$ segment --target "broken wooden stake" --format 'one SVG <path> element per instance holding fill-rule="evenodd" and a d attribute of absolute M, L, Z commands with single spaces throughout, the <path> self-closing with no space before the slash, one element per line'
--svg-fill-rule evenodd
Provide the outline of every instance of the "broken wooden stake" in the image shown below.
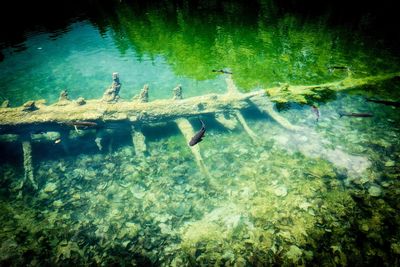
<path fill-rule="evenodd" d="M 32 149 L 30 141 L 24 141 L 22 142 L 23 154 L 24 176 L 24 184 L 28 179 L 30 182 L 34 189 L 38 189 L 38 186 L 34 179 L 33 171 L 32 156 Z"/>
<path fill-rule="evenodd" d="M 137 156 L 144 157 L 145 153 L 147 150 L 146 142 L 145 141 L 145 137 L 141 131 L 133 126 L 132 126 L 131 130 L 132 142 L 134 146 L 135 153 Z"/>

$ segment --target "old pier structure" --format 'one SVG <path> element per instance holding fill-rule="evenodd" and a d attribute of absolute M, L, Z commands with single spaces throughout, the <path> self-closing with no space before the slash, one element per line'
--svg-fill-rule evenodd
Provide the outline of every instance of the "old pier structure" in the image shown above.
<path fill-rule="evenodd" d="M 142 126 L 164 121 L 174 121 L 188 143 L 195 131 L 189 121 L 190 117 L 198 117 L 202 115 L 214 115 L 217 122 L 229 129 L 233 129 L 240 124 L 252 140 L 256 142 L 258 137 L 247 124 L 242 111 L 252 106 L 256 107 L 276 121 L 281 126 L 291 131 L 303 131 L 302 127 L 293 125 L 274 109 L 274 102 L 284 102 L 293 101 L 306 104 L 312 98 L 318 99 L 319 94 L 329 91 L 341 91 L 398 77 L 400 73 L 396 73 L 360 78 L 354 78 L 350 75 L 341 81 L 317 85 L 299 86 L 291 86 L 287 84 L 267 89 L 243 93 L 238 91 L 233 81 L 231 74 L 226 74 L 227 93 L 223 94 L 210 94 L 188 98 L 183 98 L 183 88 L 179 85 L 172 90 L 173 94 L 171 99 L 161 99 L 148 102 L 149 86 L 145 84 L 139 95 L 129 101 L 121 99 L 119 95 L 121 85 L 118 73 L 112 73 L 112 83 L 105 91 L 101 99 L 86 100 L 81 97 L 75 100 L 70 100 L 66 89 L 62 91 L 58 102 L 47 106 L 43 100 L 33 101 L 28 101 L 20 107 L 10 107 L 7 100 L 0 106 L 0 141 L 7 142 L 19 142 L 22 148 L 23 160 L 25 174 L 21 187 L 28 181 L 35 190 L 38 186 L 35 180 L 32 159 L 32 149 L 31 142 L 40 141 L 51 141 L 57 143 L 68 136 L 61 136 L 67 127 L 73 127 L 77 132 L 92 128 L 97 130 L 97 126 L 118 122 L 128 124 L 131 133 L 133 145 L 137 156 L 144 156 L 146 152 L 146 138 L 141 130 Z M 209 173 L 203 161 L 200 144 L 193 147 L 188 146 L 192 153 L 200 170 L 209 178 Z M 94 141 L 100 150 L 102 150 L 102 138 L 99 134 Z M 40 127 L 44 133 L 31 133 L 31 127 Z"/>

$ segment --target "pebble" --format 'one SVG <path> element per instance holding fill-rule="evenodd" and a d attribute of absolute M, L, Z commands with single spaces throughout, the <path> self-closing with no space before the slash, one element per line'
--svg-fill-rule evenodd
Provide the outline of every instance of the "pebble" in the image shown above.
<path fill-rule="evenodd" d="M 382 190 L 380 186 L 374 185 L 372 185 L 368 190 L 369 195 L 373 196 L 374 197 L 378 197 L 382 194 Z"/>
<path fill-rule="evenodd" d="M 55 183 L 47 183 L 46 187 L 44 188 L 44 192 L 49 193 L 54 192 L 57 187 Z"/>
<path fill-rule="evenodd" d="M 287 188 L 283 185 L 279 186 L 277 186 L 274 190 L 274 194 L 278 196 L 283 197 L 287 195 Z"/>
<path fill-rule="evenodd" d="M 391 167 L 395 166 L 395 162 L 391 160 L 390 160 L 386 162 L 385 165 L 387 167 Z"/>

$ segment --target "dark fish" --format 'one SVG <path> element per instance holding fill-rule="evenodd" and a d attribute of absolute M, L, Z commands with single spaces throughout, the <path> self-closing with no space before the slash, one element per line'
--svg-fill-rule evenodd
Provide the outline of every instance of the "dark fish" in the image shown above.
<path fill-rule="evenodd" d="M 190 146 L 193 146 L 200 142 L 201 142 L 206 130 L 204 122 L 200 119 L 199 119 L 202 124 L 202 126 L 200 130 L 192 137 L 189 143 Z"/>
<path fill-rule="evenodd" d="M 390 101 L 384 100 L 380 100 L 370 99 L 366 98 L 366 101 L 371 102 L 387 105 L 398 107 L 400 107 L 400 102 Z"/>
<path fill-rule="evenodd" d="M 217 72 L 225 74 L 234 74 L 232 72 L 225 70 L 222 69 L 218 70 L 212 70 L 212 72 Z"/>
<path fill-rule="evenodd" d="M 314 105 L 312 105 L 311 108 L 314 113 L 316 116 L 316 120 L 318 123 L 318 121 L 320 117 L 320 113 L 318 108 Z"/>
<path fill-rule="evenodd" d="M 342 112 L 338 112 L 338 113 L 340 117 L 340 118 L 344 116 L 353 117 L 372 117 L 373 115 L 374 114 L 366 113 L 350 113 Z"/>

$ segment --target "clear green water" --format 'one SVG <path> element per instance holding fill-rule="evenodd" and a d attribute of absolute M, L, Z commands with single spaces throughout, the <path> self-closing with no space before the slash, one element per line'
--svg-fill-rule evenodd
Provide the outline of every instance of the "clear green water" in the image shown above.
<path fill-rule="evenodd" d="M 316 102 L 322 115 L 317 123 L 309 105 L 292 103 L 278 106 L 280 115 L 294 125 L 304 127 L 300 133 L 287 130 L 266 114 L 262 114 L 255 106 L 242 112 L 249 126 L 258 135 L 254 142 L 239 123 L 234 130 L 227 130 L 210 115 L 201 117 L 207 125 L 206 138 L 199 144 L 205 165 L 210 173 L 209 179 L 199 169 L 184 138 L 173 122 L 143 127 L 147 148 L 147 157 L 136 157 L 130 133 L 119 128 L 103 133 L 101 152 L 95 143 L 96 133 L 88 129 L 81 138 L 71 129 L 71 138 L 58 144 L 42 142 L 33 143 L 34 176 L 39 188 L 34 190 L 28 181 L 20 188 L 24 175 L 20 143 L 1 143 L 1 200 L 0 265 L 53 265 L 226 266 L 282 266 L 303 265 L 334 266 L 375 265 L 398 266 L 400 250 L 399 229 L 399 194 L 400 120 L 398 108 L 364 101 L 364 96 L 399 101 L 399 80 L 392 80 L 329 96 Z M 32 33 L 20 47 L 3 49 L 4 59 L 0 64 L 0 95 L 16 107 L 31 99 L 45 99 L 50 103 L 57 101 L 59 92 L 67 87 L 70 97 L 99 98 L 111 81 L 111 72 L 119 71 L 122 84 L 121 99 L 131 99 L 146 82 L 150 85 L 150 100 L 171 97 L 175 84 L 182 84 L 185 97 L 226 91 L 225 76 L 212 73 L 212 69 L 229 68 L 233 73 L 233 80 L 242 91 L 271 87 L 283 82 L 303 85 L 329 82 L 344 79 L 348 73 L 338 70 L 329 73 L 328 66 L 349 66 L 356 77 L 398 71 L 398 58 L 384 44 L 340 26 L 328 26 L 323 19 L 305 20 L 293 15 L 278 15 L 266 4 L 252 16 L 243 17 L 244 11 L 228 5 L 223 14 L 168 7 L 136 11 L 121 3 L 116 10 L 99 21 L 85 20 L 71 24 L 64 33 Z M 338 111 L 373 113 L 373 118 L 339 118 Z M 197 118 L 191 118 L 193 128 L 199 129 Z"/>

